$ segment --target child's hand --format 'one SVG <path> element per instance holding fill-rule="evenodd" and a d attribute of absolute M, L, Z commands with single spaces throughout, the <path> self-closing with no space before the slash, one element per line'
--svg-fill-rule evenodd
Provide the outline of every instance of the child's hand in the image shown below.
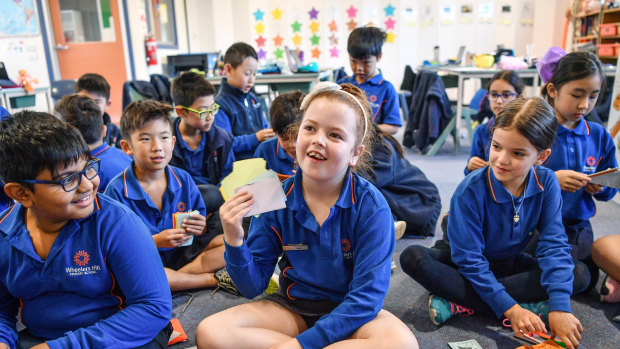
<path fill-rule="evenodd" d="M 508 319 L 511 323 L 513 331 L 518 337 L 522 337 L 525 333 L 529 333 L 537 331 L 543 333 L 547 333 L 544 323 L 541 318 L 530 311 L 523 308 L 518 304 L 516 304 L 508 309 L 504 314 Z"/>
<path fill-rule="evenodd" d="M 256 136 L 259 142 L 264 142 L 262 141 L 268 140 L 274 137 L 275 137 L 275 135 L 274 131 L 270 128 L 266 129 L 264 129 L 257 132 L 256 131 Z"/>
<path fill-rule="evenodd" d="M 162 247 L 166 248 L 175 247 L 179 246 L 188 240 L 192 235 L 186 234 L 185 229 L 167 229 L 157 234 L 153 235 L 156 245 L 158 248 Z"/>
<path fill-rule="evenodd" d="M 488 165 L 488 162 L 476 156 L 474 156 L 469 159 L 467 166 L 467 168 L 470 172 Z"/>
<path fill-rule="evenodd" d="M 580 322 L 572 313 L 560 311 L 549 311 L 549 322 L 551 335 L 551 339 L 557 336 L 566 344 L 567 348 L 572 349 L 578 347 L 582 331 L 583 333 L 583 328 Z"/>
<path fill-rule="evenodd" d="M 598 193 L 602 191 L 604 187 L 596 184 L 590 183 L 588 183 L 585 188 L 585 191 L 588 193 L 593 195 Z"/>
<path fill-rule="evenodd" d="M 206 225 L 206 218 L 198 213 L 191 213 L 189 218 L 184 219 L 181 226 L 185 229 L 186 233 L 194 235 L 199 235 L 203 233 L 205 229 Z"/>
<path fill-rule="evenodd" d="M 227 244 L 233 246 L 241 246 L 243 243 L 244 233 L 242 225 L 242 219 L 250 210 L 254 201 L 251 194 L 246 191 L 240 191 L 227 200 L 220 208 L 220 217 L 224 233 L 224 237 Z"/>
<path fill-rule="evenodd" d="M 591 179 L 586 175 L 582 173 L 570 170 L 559 170 L 555 172 L 562 190 L 570 192 L 574 192 L 580 189 L 589 183 Z"/>

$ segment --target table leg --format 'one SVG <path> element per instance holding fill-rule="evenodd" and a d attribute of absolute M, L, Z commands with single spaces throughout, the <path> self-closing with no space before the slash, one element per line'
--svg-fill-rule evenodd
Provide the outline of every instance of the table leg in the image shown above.
<path fill-rule="evenodd" d="M 458 77 L 457 98 L 457 102 L 455 120 L 455 142 L 454 147 L 455 145 L 455 154 L 458 154 L 460 149 L 460 124 L 461 126 L 460 120 L 462 115 L 463 109 L 463 103 L 464 87 L 464 83 L 465 77 L 459 73 Z"/>
<path fill-rule="evenodd" d="M 536 73 L 533 78 L 533 95 L 534 97 L 538 97 L 540 94 L 540 80 L 539 75 L 540 74 Z"/>

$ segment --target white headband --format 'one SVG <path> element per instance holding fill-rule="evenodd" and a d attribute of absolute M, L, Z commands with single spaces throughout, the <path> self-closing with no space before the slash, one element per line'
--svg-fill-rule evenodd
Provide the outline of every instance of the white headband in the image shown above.
<path fill-rule="evenodd" d="M 362 112 L 364 120 L 364 130 L 362 138 L 362 143 L 365 138 L 367 133 L 368 123 L 368 117 L 364 108 L 362 104 L 355 96 L 350 93 L 343 90 L 340 85 L 330 82 L 324 81 L 326 82 L 320 82 L 315 85 L 310 93 L 303 98 L 300 109 L 305 110 L 309 104 L 318 94 L 329 91 L 338 91 L 345 94 L 355 101 L 360 108 Z"/>

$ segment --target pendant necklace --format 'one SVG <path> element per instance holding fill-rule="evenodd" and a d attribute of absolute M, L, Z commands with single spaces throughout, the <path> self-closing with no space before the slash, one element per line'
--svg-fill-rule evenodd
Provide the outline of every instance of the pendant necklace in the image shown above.
<path fill-rule="evenodd" d="M 513 217 L 514 223 L 518 223 L 520 218 L 519 214 L 519 210 L 520 210 L 523 204 L 524 198 L 522 200 L 518 209 L 517 207 L 516 209 L 512 195 L 511 196 L 511 197 L 513 208 L 515 212 Z"/>

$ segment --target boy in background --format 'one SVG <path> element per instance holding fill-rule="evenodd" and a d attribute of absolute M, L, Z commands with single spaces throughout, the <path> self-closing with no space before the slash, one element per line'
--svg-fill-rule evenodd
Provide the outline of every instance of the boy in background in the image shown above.
<path fill-rule="evenodd" d="M 228 131 L 213 125 L 220 106 L 214 101 L 215 89 L 203 76 L 193 72 L 186 72 L 174 79 L 171 88 L 171 94 L 177 116 L 173 122 L 173 131 L 176 141 L 170 165 L 184 169 L 191 175 L 202 194 L 208 213 L 216 212 L 224 201 L 217 186 L 223 178 L 232 171 L 232 163 L 236 160 L 232 149 L 233 137 Z"/>
<path fill-rule="evenodd" d="M 372 109 L 372 120 L 383 132 L 394 135 L 402 125 L 399 104 L 398 95 L 393 85 L 388 81 L 384 79 L 381 73 L 377 68 L 377 64 L 382 58 L 382 47 L 386 38 L 386 33 L 378 27 L 361 27 L 352 31 L 349 36 L 347 46 L 351 68 L 353 72 L 353 76 L 340 79 L 337 84 L 351 83 L 363 90 L 366 94 Z"/>
<path fill-rule="evenodd" d="M 65 96 L 56 104 L 55 110 L 61 119 L 78 129 L 86 142 L 90 151 L 91 157 L 100 159 L 100 166 L 99 177 L 100 179 L 99 192 L 103 193 L 109 182 L 131 164 L 132 158 L 119 149 L 107 144 L 103 139 L 106 132 L 106 127 L 103 123 L 103 119 L 99 108 L 91 98 L 82 95 L 74 94 Z"/>
<path fill-rule="evenodd" d="M 220 105 L 221 115 L 216 119 L 215 124 L 225 129 L 234 136 L 233 149 L 237 160 L 251 158 L 258 144 L 275 136 L 273 130 L 268 128 L 259 99 L 251 90 L 254 84 L 257 70 L 258 61 L 256 51 L 249 45 L 240 41 L 232 45 L 226 52 L 224 58 L 224 71 L 227 77 L 222 79 L 219 91 L 214 100 Z"/>
<path fill-rule="evenodd" d="M 281 180 L 288 178 L 294 174 L 295 158 L 295 145 L 296 135 L 291 135 L 288 129 L 290 125 L 294 124 L 300 115 L 300 108 L 301 102 L 305 94 L 299 91 L 281 94 L 275 98 L 270 109 L 270 122 L 276 137 L 259 144 L 254 154 L 255 158 L 264 158 L 267 163 L 267 168 L 274 170 L 279 176 Z"/>
<path fill-rule="evenodd" d="M 214 273 L 225 266 L 223 235 L 204 234 L 206 229 L 205 206 L 200 193 L 191 177 L 186 171 L 168 165 L 173 153 L 175 141 L 170 114 L 173 108 L 166 104 L 152 100 L 143 100 L 130 103 L 123 112 L 121 119 L 122 149 L 127 154 L 133 156 L 133 164 L 111 181 L 105 193 L 129 207 L 141 218 L 150 230 L 161 257 L 171 290 L 174 291 L 218 286 L 218 281 Z M 196 211 L 182 222 L 181 228 L 173 227 L 173 217 L 175 213 Z M 193 241 L 190 246 L 181 246 L 195 234 Z M 224 275 L 226 270 L 220 270 L 220 274 Z"/>
<path fill-rule="evenodd" d="M 0 162 L 11 166 L 0 166 L 0 176 L 5 183 L 5 192 L 18 202 L 0 216 L 0 348 L 41 348 L 166 348 L 171 329 L 169 323 L 172 307 L 170 291 L 150 234 L 138 217 L 126 207 L 97 192 L 99 162 L 91 158 L 89 149 L 77 129 L 49 114 L 30 111 L 25 111 L 0 121 Z M 26 329 L 16 333 L 17 312 Z"/>
<path fill-rule="evenodd" d="M 112 123 L 111 119 L 107 112 L 111 104 L 110 97 L 110 86 L 104 77 L 95 73 L 88 73 L 81 76 L 76 83 L 75 88 L 75 93 L 82 95 L 87 96 L 94 100 L 101 112 L 106 130 L 104 141 L 108 144 L 120 148 L 120 142 L 121 138 L 119 129 L 116 125 Z"/>

